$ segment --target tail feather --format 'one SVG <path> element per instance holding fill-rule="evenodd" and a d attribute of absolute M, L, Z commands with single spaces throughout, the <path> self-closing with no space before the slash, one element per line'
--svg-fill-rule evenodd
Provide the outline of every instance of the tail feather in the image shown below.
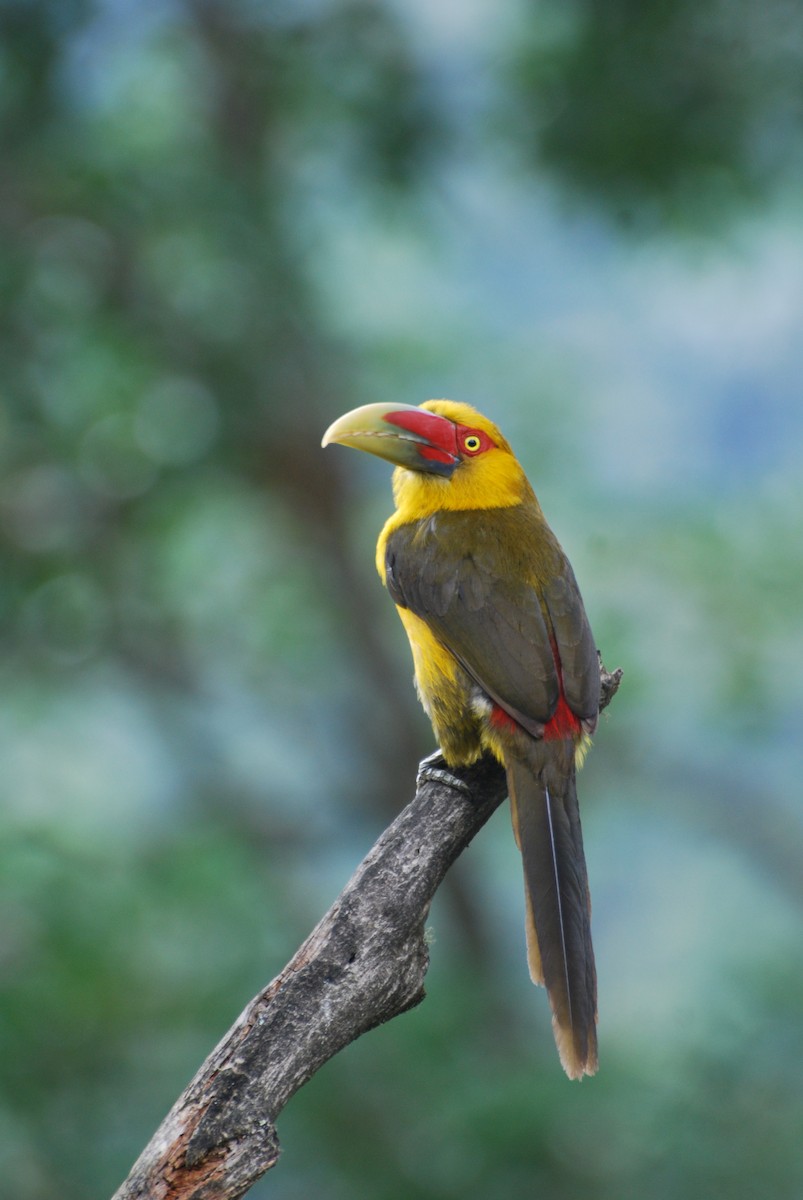
<path fill-rule="evenodd" d="M 545 982 L 529 889 L 525 885 L 525 928 L 527 956 L 529 972 L 533 983 L 539 986 L 545 986 Z M 518 825 L 518 811 L 512 782 L 508 773 L 511 812 L 514 834 L 517 846 L 521 852 L 521 841 Z"/>
<path fill-rule="evenodd" d="M 527 910 L 527 943 L 530 972 L 534 982 L 545 984 L 552 1009 L 555 1039 L 564 1068 L 571 1079 L 594 1073 L 597 1068 L 596 1017 L 596 976 L 590 929 L 590 903 L 570 743 L 540 743 L 529 760 L 512 759 L 506 764 L 515 831 L 523 859 Z"/>

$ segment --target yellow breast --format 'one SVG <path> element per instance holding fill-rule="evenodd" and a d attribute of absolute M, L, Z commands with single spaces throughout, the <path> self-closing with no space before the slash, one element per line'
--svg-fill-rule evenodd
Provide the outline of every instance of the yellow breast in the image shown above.
<path fill-rule="evenodd" d="M 471 705 L 472 681 L 450 652 L 438 642 L 425 622 L 408 609 L 396 607 L 408 636 L 414 662 L 416 687 L 423 706 L 432 723 L 436 737 L 446 760 L 452 765 L 468 765 L 481 755 L 480 726 Z"/>

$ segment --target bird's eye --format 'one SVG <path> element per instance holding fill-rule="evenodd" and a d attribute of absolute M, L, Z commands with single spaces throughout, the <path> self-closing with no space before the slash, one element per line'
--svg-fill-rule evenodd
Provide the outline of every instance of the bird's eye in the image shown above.
<path fill-rule="evenodd" d="M 475 453 L 481 448 L 481 439 L 476 435 L 467 435 L 464 441 L 464 448 L 471 453 Z"/>

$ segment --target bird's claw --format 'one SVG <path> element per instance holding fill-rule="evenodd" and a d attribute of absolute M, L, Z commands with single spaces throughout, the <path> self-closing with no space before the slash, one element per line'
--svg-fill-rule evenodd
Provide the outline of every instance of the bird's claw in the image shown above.
<path fill-rule="evenodd" d="M 449 771 L 446 767 L 446 762 L 440 750 L 436 750 L 420 762 L 416 780 L 417 789 L 425 782 L 437 782 L 453 789 L 458 790 L 470 796 L 472 791 L 467 784 Z"/>

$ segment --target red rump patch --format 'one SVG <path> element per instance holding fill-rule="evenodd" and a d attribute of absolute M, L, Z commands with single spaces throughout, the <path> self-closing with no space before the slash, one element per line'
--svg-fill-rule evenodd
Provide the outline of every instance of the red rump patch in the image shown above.
<path fill-rule="evenodd" d="M 548 741 L 562 739 L 575 736 L 581 732 L 581 723 L 578 717 L 572 712 L 565 698 L 563 686 L 562 664 L 555 636 L 550 634 L 550 642 L 559 682 L 559 697 L 556 709 L 552 717 L 545 727 L 544 732 L 544 739 Z"/>
<path fill-rule="evenodd" d="M 581 722 L 569 707 L 561 692 L 555 712 L 549 722 L 545 725 L 543 737 L 547 741 L 558 740 L 574 737 L 581 732 Z M 494 704 L 490 717 L 490 723 L 494 728 L 514 731 L 520 728 L 518 722 L 499 706 Z"/>
<path fill-rule="evenodd" d="M 555 712 L 545 727 L 544 732 L 544 739 L 547 741 L 563 739 L 575 736 L 580 732 L 581 726 L 580 720 L 570 709 L 562 691 L 561 691 Z"/>
<path fill-rule="evenodd" d="M 544 727 L 543 737 L 545 741 L 559 740 L 578 737 L 582 730 L 581 721 L 570 708 L 566 700 L 563 689 L 561 660 L 555 639 L 550 637 L 551 646 L 559 681 L 560 692 L 556 708 L 551 718 Z M 497 728 L 512 730 L 519 728 L 518 723 L 500 706 L 494 704 L 490 718 L 491 725 Z"/>

